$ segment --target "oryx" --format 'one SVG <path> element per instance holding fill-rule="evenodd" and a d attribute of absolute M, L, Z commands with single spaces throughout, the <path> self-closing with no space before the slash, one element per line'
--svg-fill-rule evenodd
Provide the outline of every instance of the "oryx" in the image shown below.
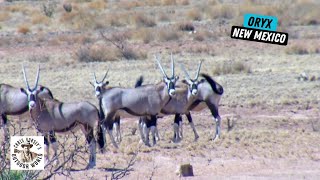
<path fill-rule="evenodd" d="M 174 73 L 174 60 L 175 59 L 171 58 L 172 63 L 171 67 L 172 71 L 172 76 L 168 77 L 161 65 L 160 61 L 156 55 L 155 57 L 156 61 L 163 75 L 163 81 L 159 82 L 158 84 L 146 85 L 135 88 L 123 88 L 119 87 L 107 88 L 101 95 L 101 106 L 105 115 L 105 119 L 103 122 L 105 126 L 110 127 L 113 123 L 113 119 L 115 115 L 120 115 L 121 118 L 123 112 L 124 112 L 133 116 L 146 116 L 150 117 L 150 122 L 155 122 L 157 114 L 160 113 L 161 109 L 168 103 L 170 99 L 175 93 L 175 84 L 178 79 Z M 114 146 L 117 147 L 112 133 L 112 129 L 108 128 L 107 127 L 107 131 Z M 100 140 L 105 136 L 100 136 L 99 141 L 100 148 L 104 148 L 104 140 Z M 150 127 L 156 125 L 152 123 L 149 123 L 148 131 Z M 149 144 L 148 139 L 145 140 L 146 144 Z"/>
<path fill-rule="evenodd" d="M 182 132 L 180 129 L 181 135 L 179 132 L 179 128 L 182 120 L 181 115 L 181 114 L 185 114 L 187 117 L 189 121 L 190 125 L 193 130 L 195 136 L 195 140 L 197 140 L 199 136 L 192 121 L 191 115 L 188 109 L 190 105 L 194 102 L 195 98 L 195 95 L 198 93 L 194 90 L 190 90 L 188 85 L 179 81 L 178 81 L 176 85 L 176 95 L 173 97 L 171 99 L 167 104 L 161 111 L 161 115 L 175 115 L 174 122 L 174 139 L 173 137 L 174 142 L 179 142 L 182 136 Z M 201 68 L 202 61 L 200 61 L 197 69 L 194 81 L 198 79 L 200 70 Z M 143 122 L 147 121 L 146 117 L 144 117 Z M 189 77 L 188 81 L 193 81 Z M 145 126 L 142 122 L 143 127 L 146 127 Z M 145 134 L 143 134 L 147 136 L 149 135 Z M 153 136 L 155 136 L 154 133 Z M 183 82 L 185 81 L 184 79 Z"/>
<path fill-rule="evenodd" d="M 189 74 L 186 70 L 182 64 L 181 67 L 186 76 L 184 81 L 176 83 L 176 95 L 170 101 L 160 112 L 165 115 L 175 114 L 174 123 L 174 142 L 180 141 L 182 136 L 182 128 L 181 123 L 182 119 L 181 114 L 185 114 L 194 133 L 195 139 L 196 141 L 199 137 L 192 120 L 190 111 L 199 111 L 203 109 L 207 106 L 210 110 L 216 121 L 216 134 L 214 139 L 220 135 L 220 123 L 221 119 L 218 112 L 218 107 L 221 96 L 223 94 L 223 90 L 222 86 L 215 82 L 210 76 L 203 74 L 204 79 L 198 80 L 202 61 L 200 61 L 194 79 L 191 79 Z"/>
<path fill-rule="evenodd" d="M 87 142 L 89 145 L 90 154 L 89 161 L 87 168 L 91 168 L 95 166 L 96 162 L 96 145 L 93 131 L 95 126 L 99 119 L 99 113 L 97 108 L 93 105 L 87 102 L 69 103 L 64 103 L 54 99 L 43 98 L 39 97 L 39 93 L 41 93 L 42 89 L 37 89 L 39 78 L 40 66 L 38 69 L 34 88 L 30 88 L 25 71 L 24 66 L 22 70 L 23 70 L 24 79 L 27 88 L 26 91 L 28 98 L 28 103 L 30 115 L 33 123 L 37 130 L 45 135 L 52 131 L 59 133 L 64 133 L 73 130 L 77 130 L 74 128 L 81 128 L 81 129 L 85 135 Z"/>
<path fill-rule="evenodd" d="M 215 140 L 220 137 L 221 127 L 221 117 L 220 117 L 218 109 L 219 103 L 224 91 L 223 87 L 215 81 L 208 75 L 202 73 L 201 75 L 204 79 L 199 80 L 197 79 L 191 80 L 187 74 L 187 79 L 186 83 L 188 84 L 190 92 L 191 91 L 197 92 L 194 96 L 194 102 L 189 106 L 188 110 L 191 111 L 200 111 L 207 107 L 208 108 L 209 108 L 213 117 L 216 122 L 216 128 L 215 137 L 212 139 Z"/>
<path fill-rule="evenodd" d="M 104 76 L 101 81 L 98 81 L 96 75 L 94 71 L 93 76 L 93 82 L 89 82 L 93 87 L 95 92 L 95 96 L 98 98 L 99 102 L 99 114 L 102 115 L 103 111 L 101 105 L 101 96 L 100 96 L 104 91 L 107 87 L 106 87 L 109 83 L 109 81 L 105 81 L 106 77 L 107 77 L 108 73 L 109 70 L 107 70 Z M 120 128 L 120 116 L 116 115 L 118 116 L 115 116 L 113 126 L 111 128 L 115 127 L 116 135 L 116 140 L 117 142 L 121 142 L 122 138 Z M 102 118 L 101 116 L 100 119 Z"/>
<path fill-rule="evenodd" d="M 13 87 L 13 86 L 6 84 L 0 84 L 0 112 L 1 116 L 0 127 L 1 129 L 3 126 L 4 136 L 4 141 L 7 142 L 9 141 L 9 130 L 7 126 L 7 115 L 20 115 L 28 111 L 28 103 L 27 94 L 26 94 L 24 89 L 22 88 Z M 40 97 L 53 98 L 51 91 L 46 87 L 40 85 L 37 89 L 42 89 L 42 91 L 39 95 Z M 51 141 L 55 141 L 54 137 L 52 135 Z M 45 140 L 47 140 L 46 138 L 45 136 Z"/>

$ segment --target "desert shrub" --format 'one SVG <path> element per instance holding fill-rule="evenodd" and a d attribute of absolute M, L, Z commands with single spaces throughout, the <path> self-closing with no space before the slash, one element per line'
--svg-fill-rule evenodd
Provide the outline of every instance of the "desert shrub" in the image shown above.
<path fill-rule="evenodd" d="M 206 44 L 197 44 L 195 45 L 190 47 L 187 51 L 188 52 L 192 54 L 207 54 L 213 56 L 215 55 L 215 52 L 213 48 L 211 47 L 213 46 L 209 46 Z"/>
<path fill-rule="evenodd" d="M 143 27 L 141 26 L 147 27 L 151 27 L 156 26 L 156 22 L 155 22 L 154 18 L 152 18 L 146 15 L 146 14 L 145 14 L 140 13 L 136 14 L 132 16 L 133 20 L 133 24 L 134 23 L 136 27 Z"/>
<path fill-rule="evenodd" d="M 236 8 L 230 5 L 224 4 L 220 4 L 213 6 L 209 6 L 205 8 L 205 12 L 209 18 L 214 19 L 220 18 L 231 19 L 238 15 L 238 12 Z"/>
<path fill-rule="evenodd" d="M 250 73 L 252 72 L 250 66 L 240 61 L 228 61 L 230 62 L 226 62 L 218 64 L 214 67 L 213 68 L 213 74 L 217 75 L 226 74 L 231 74 L 246 73 Z"/>
<path fill-rule="evenodd" d="M 192 9 L 191 9 L 188 11 L 186 16 L 191 20 L 194 21 L 201 21 L 202 17 L 202 16 L 199 9 L 198 8 L 194 8 Z"/>
<path fill-rule="evenodd" d="M 29 25 L 25 24 L 18 26 L 17 32 L 22 34 L 26 34 L 30 32 L 31 32 L 30 27 Z"/>
<path fill-rule="evenodd" d="M 83 62 L 97 62 L 110 61 L 117 60 L 120 56 L 120 52 L 115 48 L 108 48 L 104 46 L 93 46 L 89 47 L 80 47 L 75 54 L 77 58 L 78 61 Z"/>
<path fill-rule="evenodd" d="M 154 30 L 150 28 L 141 28 L 137 29 L 134 33 L 133 31 L 133 39 L 140 40 L 144 43 L 148 44 L 149 43 L 154 40 L 154 36 L 153 32 Z"/>
<path fill-rule="evenodd" d="M 176 40 L 180 40 L 178 39 L 182 36 L 181 35 L 177 30 L 173 29 L 159 29 L 157 32 L 157 39 L 162 42 Z"/>

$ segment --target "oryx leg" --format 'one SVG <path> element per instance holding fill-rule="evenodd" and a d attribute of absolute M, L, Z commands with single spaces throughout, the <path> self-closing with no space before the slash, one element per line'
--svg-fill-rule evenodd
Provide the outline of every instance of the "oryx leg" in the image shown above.
<path fill-rule="evenodd" d="M 182 119 L 180 114 L 175 114 L 174 122 L 173 126 L 174 130 L 173 142 L 174 142 L 176 143 L 181 141 L 181 139 L 179 129 L 179 124 L 181 123 Z"/>
<path fill-rule="evenodd" d="M 144 129 L 146 117 L 140 117 L 138 123 L 138 127 L 140 135 L 140 142 L 146 143 L 145 138 Z"/>
<path fill-rule="evenodd" d="M 49 137 L 52 150 L 53 148 L 54 154 L 53 158 L 55 158 L 57 155 L 58 148 L 58 144 L 56 140 L 56 137 L 54 131 L 50 131 L 49 133 Z"/>
<path fill-rule="evenodd" d="M 216 129 L 215 136 L 213 140 L 218 140 L 216 139 L 220 138 L 221 128 L 221 118 L 219 114 L 218 109 L 215 105 L 209 102 L 206 102 L 206 103 L 210 110 L 212 115 L 213 115 L 214 119 L 216 123 Z"/>
<path fill-rule="evenodd" d="M 45 134 L 44 136 L 44 140 L 45 154 L 46 152 L 45 159 L 45 163 L 46 165 L 49 161 L 49 155 L 50 157 L 49 151 L 49 147 L 50 145 L 49 144 L 48 135 Z"/>
<path fill-rule="evenodd" d="M 2 114 L 1 117 L 2 121 L 1 119 L 0 129 L 3 128 L 3 142 L 1 142 L 1 152 L 5 152 L 6 146 L 5 148 L 6 144 L 10 143 L 9 142 L 9 128 L 7 126 L 7 121 L 8 123 L 7 116 L 4 114 Z"/>
<path fill-rule="evenodd" d="M 157 117 L 155 116 L 151 116 L 151 120 L 149 124 L 151 131 L 153 143 L 153 146 L 156 145 L 156 140 L 157 142 L 156 138 L 157 128 Z"/>
<path fill-rule="evenodd" d="M 104 149 L 106 142 L 106 137 L 105 133 L 106 129 L 105 125 L 100 122 L 98 123 L 97 138 L 97 142 L 98 142 L 101 153 L 104 153 L 105 151 L 105 147 Z"/>
<path fill-rule="evenodd" d="M 112 113 L 108 113 L 106 117 L 105 123 L 107 132 L 108 132 L 110 139 L 112 143 L 115 148 L 118 148 L 118 146 L 115 140 L 112 132 L 113 128 L 113 118 L 115 114 L 114 112 L 110 112 Z"/>
<path fill-rule="evenodd" d="M 120 116 L 116 116 L 114 122 L 114 124 L 113 124 L 115 128 L 116 136 L 116 140 L 119 144 L 122 140 L 122 138 L 120 128 Z"/>
<path fill-rule="evenodd" d="M 94 138 L 94 131 L 92 127 L 88 125 L 82 125 L 81 129 L 85 135 L 87 143 L 88 143 L 90 155 L 89 158 L 89 162 L 86 168 L 88 169 L 92 168 L 96 166 L 96 142 Z"/>
<path fill-rule="evenodd" d="M 199 136 L 196 130 L 190 113 L 189 111 L 186 115 L 186 116 L 191 127 L 194 133 L 195 139 L 195 141 L 197 141 L 199 137 Z"/>
<path fill-rule="evenodd" d="M 151 129 L 153 141 L 153 145 L 157 144 L 156 143 L 155 135 L 156 131 L 156 121 L 157 119 L 155 115 L 151 115 L 151 117 L 149 120 L 146 116 L 146 119 L 145 124 L 143 129 L 144 131 L 145 141 L 145 145 L 150 146 L 151 146 L 149 140 L 149 135 Z"/>

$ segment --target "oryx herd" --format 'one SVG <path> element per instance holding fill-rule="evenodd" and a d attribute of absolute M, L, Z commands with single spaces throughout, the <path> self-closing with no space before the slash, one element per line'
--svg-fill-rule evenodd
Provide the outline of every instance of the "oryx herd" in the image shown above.
<path fill-rule="evenodd" d="M 213 117 L 216 122 L 216 130 L 214 139 L 220 137 L 220 128 L 221 120 L 218 110 L 219 101 L 223 93 L 223 88 L 209 76 L 205 74 L 201 74 L 202 78 L 199 79 L 202 61 L 200 61 L 194 77 L 195 78 L 191 78 L 188 72 L 182 64 L 179 65 L 185 76 L 185 80 L 179 81 L 179 77 L 175 75 L 175 62 L 171 54 L 171 74 L 169 77 L 162 66 L 159 57 L 155 55 L 155 59 L 163 77 L 162 81 L 155 84 L 143 84 L 143 79 L 141 76 L 136 83 L 135 87 L 130 88 L 118 87 L 108 87 L 109 81 L 106 81 L 108 70 L 105 74 L 101 81 L 98 81 L 95 73 L 93 73 L 93 81 L 89 83 L 94 87 L 95 95 L 98 101 L 99 107 L 85 101 L 73 103 L 65 103 L 54 99 L 53 95 L 49 88 L 39 85 L 38 86 L 40 70 L 39 66 L 33 88 L 30 87 L 24 66 L 22 70 L 26 88 L 16 88 L 6 84 L 0 84 L 0 100 L 1 126 L 5 133 L 5 137 L 8 138 L 7 115 L 19 115 L 27 111 L 29 111 L 31 121 L 37 131 L 43 134 L 46 147 L 46 160 L 49 156 L 49 145 L 53 148 L 56 156 L 57 154 L 57 146 L 55 137 L 55 133 L 63 133 L 80 128 L 84 134 L 89 147 L 90 155 L 89 162 L 87 168 L 93 168 L 96 164 L 96 141 L 101 151 L 104 150 L 106 142 L 106 132 L 109 136 L 112 144 L 116 149 L 121 141 L 120 122 L 121 118 L 135 117 L 139 117 L 138 126 L 141 140 L 150 147 L 149 138 L 150 130 L 152 135 L 153 145 L 156 144 L 156 139 L 159 138 L 157 126 L 157 119 L 166 115 L 175 115 L 174 122 L 174 135 L 173 142 L 180 142 L 183 134 L 181 125 L 182 115 L 186 116 L 197 140 L 199 136 L 192 121 L 191 111 L 199 111 L 207 107 L 211 112 Z M 114 126 L 116 126 L 116 137 L 115 139 L 112 131 Z"/>

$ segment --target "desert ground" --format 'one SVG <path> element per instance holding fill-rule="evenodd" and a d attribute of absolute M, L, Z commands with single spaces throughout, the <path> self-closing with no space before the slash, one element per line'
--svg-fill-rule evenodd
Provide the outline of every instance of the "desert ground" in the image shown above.
<path fill-rule="evenodd" d="M 320 29 L 320 3 L 315 0 L 295 0 L 275 1 L 245 0 L 241 1 L 225 0 L 215 1 L 179 0 L 109 1 L 105 0 L 35 1 L 0 1 L 0 82 L 25 88 L 21 66 L 25 65 L 30 83 L 33 84 L 38 64 L 41 68 L 39 84 L 49 87 L 55 98 L 63 102 L 72 102 L 87 101 L 98 107 L 98 102 L 89 81 L 93 81 L 93 72 L 100 80 L 108 69 L 109 86 L 133 87 L 138 77 L 143 74 L 146 84 L 159 82 L 162 77 L 154 59 L 154 54 L 159 54 L 165 67 L 169 70 L 171 52 L 176 61 L 184 65 L 193 76 L 199 61 L 204 59 L 201 72 L 208 74 L 224 87 L 224 93 L 220 102 L 219 110 L 222 120 L 222 131 L 220 139 L 212 141 L 215 131 L 215 122 L 209 109 L 191 113 L 200 138 L 195 142 L 193 133 L 185 117 L 183 119 L 184 139 L 178 143 L 172 143 L 173 129 L 173 116 L 167 116 L 157 120 L 161 140 L 153 148 L 139 144 L 139 134 L 136 129 L 138 118 L 129 118 L 121 120 L 122 141 L 117 150 L 113 147 L 108 136 L 106 152 L 101 154 L 97 149 L 97 164 L 95 168 L 86 171 L 85 167 L 88 155 L 83 134 L 79 131 L 71 135 L 57 134 L 60 145 L 60 161 L 64 160 L 66 154 L 79 150 L 79 154 L 60 168 L 57 172 L 53 172 L 55 165 L 48 167 L 35 178 L 40 180 L 50 174 L 55 173 L 50 179 L 114 179 L 118 173 L 127 168 L 123 179 L 319 179 L 320 175 Z M 231 25 L 242 25 L 244 13 L 252 13 L 275 16 L 279 19 L 277 31 L 289 33 L 288 45 L 284 46 L 230 39 Z M 31 122 L 28 112 L 20 116 L 9 116 L 10 135 L 37 135 Z M 194 177 L 181 177 L 176 173 L 179 165 L 189 163 L 193 166 Z M 0 170 L 13 179 L 24 179 L 29 173 L 10 171 L 8 164 Z M 181 80 L 186 77 L 178 65 L 175 69 Z M 9 160 L 1 158 L 2 163 Z"/>

